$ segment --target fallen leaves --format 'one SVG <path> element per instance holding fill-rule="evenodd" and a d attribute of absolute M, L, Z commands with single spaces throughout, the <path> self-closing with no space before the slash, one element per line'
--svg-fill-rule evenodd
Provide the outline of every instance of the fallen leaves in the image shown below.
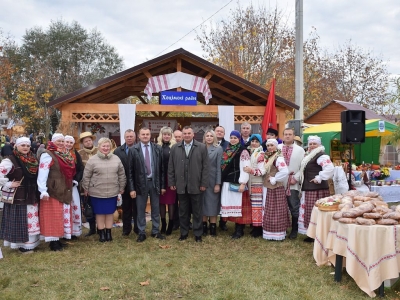
<path fill-rule="evenodd" d="M 100 290 L 103 291 L 108 291 L 111 289 L 108 287 L 101 287 Z"/>
<path fill-rule="evenodd" d="M 150 284 L 150 280 L 148 278 L 147 280 L 143 282 L 139 282 L 140 286 L 148 286 Z"/>
<path fill-rule="evenodd" d="M 173 247 L 170 245 L 160 245 L 158 246 L 162 249 L 168 249 Z"/>

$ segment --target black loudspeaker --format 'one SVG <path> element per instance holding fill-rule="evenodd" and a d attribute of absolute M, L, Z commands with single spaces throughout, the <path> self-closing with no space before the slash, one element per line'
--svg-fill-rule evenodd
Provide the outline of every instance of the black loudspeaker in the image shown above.
<path fill-rule="evenodd" d="M 341 143 L 348 144 L 357 144 L 365 142 L 365 111 L 357 110 L 347 110 L 341 112 L 341 122 L 342 126 L 341 139 Z"/>

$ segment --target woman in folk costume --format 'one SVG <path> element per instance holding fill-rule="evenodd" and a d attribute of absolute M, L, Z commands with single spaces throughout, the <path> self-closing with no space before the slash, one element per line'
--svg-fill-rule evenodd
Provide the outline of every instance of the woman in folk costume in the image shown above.
<path fill-rule="evenodd" d="M 65 150 L 64 136 L 60 133 L 56 133 L 52 135 L 52 140 L 48 142 L 48 147 L 42 154 L 40 158 L 38 177 L 37 183 L 40 194 L 40 211 L 41 235 L 45 242 L 50 242 L 50 249 L 53 251 L 59 251 L 63 250 L 64 245 L 58 240 L 63 237 L 67 239 L 71 239 L 72 231 L 72 215 L 70 205 L 72 201 L 72 196 L 73 178 L 76 171 L 74 158 L 72 157 L 70 151 Z"/>
<path fill-rule="evenodd" d="M 81 157 L 77 150 L 73 148 L 75 143 L 75 139 L 69 135 L 65 135 L 65 147 L 70 153 L 74 160 L 76 168 L 76 173 L 73 179 L 73 184 L 72 201 L 71 206 L 73 219 L 72 230 L 72 234 L 71 239 L 75 239 L 82 234 L 82 225 L 80 196 L 78 188 L 79 188 L 79 182 L 82 180 L 84 167 L 82 161 Z"/>
<path fill-rule="evenodd" d="M 39 244 L 40 233 L 38 203 L 39 199 L 37 191 L 37 180 L 38 162 L 35 156 L 30 150 L 31 141 L 26 137 L 22 137 L 17 139 L 13 152 L 2 160 L 0 164 L 0 184 L 4 188 L 17 188 L 14 198 L 13 204 L 4 203 L 0 234 L 0 239 L 4 239 L 4 246 L 8 246 L 14 249 L 18 249 L 22 253 L 32 253 L 34 248 Z"/>
<path fill-rule="evenodd" d="M 231 237 L 234 239 L 240 239 L 244 234 L 244 230 L 245 224 L 251 224 L 252 222 L 251 206 L 249 194 L 247 188 L 247 183 L 249 179 L 249 174 L 244 171 L 245 166 L 250 166 L 250 157 L 249 153 L 245 147 L 241 145 L 240 140 L 241 137 L 239 131 L 233 130 L 230 135 L 230 143 L 222 155 L 221 164 L 222 173 L 221 176 L 221 180 L 223 183 L 221 194 L 221 217 L 228 217 L 229 221 L 235 222 L 235 231 Z"/>
<path fill-rule="evenodd" d="M 300 172 L 294 177 L 300 184 L 300 190 L 302 194 L 300 203 L 299 222 L 299 233 L 306 235 L 311 216 L 311 213 L 315 203 L 318 199 L 326 197 L 330 195 L 329 188 L 327 180 L 333 177 L 334 171 L 334 167 L 329 156 L 324 153 L 325 148 L 321 144 L 321 138 L 317 136 L 308 136 L 308 150 L 305 154 L 305 156 L 301 163 Z M 313 242 L 312 238 L 307 237 L 304 241 L 307 242 Z"/>
<path fill-rule="evenodd" d="M 160 230 L 161 234 L 171 235 L 174 224 L 174 213 L 180 213 L 174 211 L 174 207 L 176 199 L 176 191 L 168 188 L 164 194 L 160 194 L 159 198 L 160 202 L 160 214 L 162 226 Z M 171 147 L 176 143 L 173 133 L 173 130 L 169 127 L 165 126 L 160 129 L 159 136 L 157 140 L 159 145 L 162 147 L 163 163 L 165 178 L 165 186 L 168 186 L 168 167 L 170 152 Z M 168 227 L 167 229 L 166 214 L 166 208 L 168 204 L 168 216 L 169 218 Z"/>
<path fill-rule="evenodd" d="M 203 139 L 203 143 L 205 143 L 207 147 L 209 162 L 209 184 L 206 190 L 203 194 L 203 236 L 206 236 L 208 232 L 208 227 L 207 225 L 208 217 L 210 222 L 209 230 L 211 236 L 216 236 L 216 224 L 217 216 L 220 212 L 221 203 L 220 202 L 221 176 L 221 161 L 223 150 L 218 144 L 218 141 L 215 132 L 212 130 L 206 130 Z"/>
<path fill-rule="evenodd" d="M 267 149 L 264 157 L 265 165 L 265 174 L 263 183 L 264 187 L 265 202 L 263 218 L 263 239 L 281 241 L 285 239 L 286 235 L 286 231 L 290 226 L 290 219 L 289 210 L 286 198 L 284 183 L 287 179 L 289 172 L 283 156 L 278 148 L 278 141 L 275 139 L 268 139 L 266 143 Z"/>
<path fill-rule="evenodd" d="M 253 227 L 251 235 L 255 238 L 261 236 L 262 236 L 262 226 L 263 204 L 263 177 L 261 177 L 265 174 L 264 161 L 264 153 L 262 145 L 262 139 L 260 134 L 252 134 L 250 138 L 250 146 L 247 148 L 250 152 L 250 161 L 251 165 L 249 167 L 245 167 L 244 171 L 250 174 L 248 186 L 249 186 L 250 197 L 252 209 L 252 223 Z"/>

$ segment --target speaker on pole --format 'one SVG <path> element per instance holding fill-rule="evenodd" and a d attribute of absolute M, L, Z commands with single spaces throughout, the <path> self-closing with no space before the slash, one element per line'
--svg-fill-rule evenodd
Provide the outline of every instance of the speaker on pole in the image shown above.
<path fill-rule="evenodd" d="M 342 127 L 341 138 L 341 143 L 348 144 L 357 144 L 365 142 L 365 111 L 359 110 L 347 110 L 341 112 L 341 123 Z"/>

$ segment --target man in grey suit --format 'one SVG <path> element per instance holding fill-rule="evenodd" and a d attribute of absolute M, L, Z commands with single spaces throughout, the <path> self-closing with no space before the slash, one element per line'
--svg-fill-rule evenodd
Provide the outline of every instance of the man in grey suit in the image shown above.
<path fill-rule="evenodd" d="M 208 185 L 209 167 L 209 163 L 208 152 L 205 144 L 199 142 L 194 139 L 194 133 L 192 128 L 187 126 L 183 128 L 183 142 L 173 145 L 170 152 L 168 171 L 168 182 L 171 189 L 177 191 L 179 202 L 180 232 L 181 232 L 180 241 L 186 240 L 188 236 L 190 219 L 190 211 L 189 206 L 191 203 L 193 218 L 193 231 L 196 242 L 201 242 L 203 230 L 202 225 L 202 194 L 206 189 Z"/>
<path fill-rule="evenodd" d="M 166 239 L 159 231 L 160 220 L 159 201 L 159 195 L 165 193 L 164 172 L 162 158 L 162 148 L 158 145 L 150 142 L 151 134 L 150 129 L 144 127 L 139 130 L 140 143 L 134 145 L 131 149 L 131 157 L 129 173 L 130 196 L 136 199 L 138 225 L 139 235 L 136 242 L 143 242 L 146 238 L 146 234 L 145 230 L 146 224 L 146 218 L 145 213 L 148 196 L 150 196 L 152 228 L 151 236 L 160 239 Z"/>

